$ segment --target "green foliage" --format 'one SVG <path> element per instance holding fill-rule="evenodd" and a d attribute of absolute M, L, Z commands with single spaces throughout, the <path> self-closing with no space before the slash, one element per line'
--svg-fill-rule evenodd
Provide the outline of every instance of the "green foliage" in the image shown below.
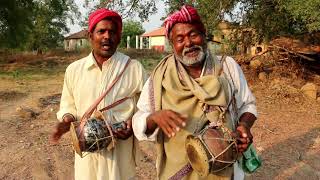
<path fill-rule="evenodd" d="M 18 47 L 21 43 L 25 42 L 25 39 L 31 31 L 32 25 L 32 16 L 34 4 L 33 0 L 1 0 L 0 3 L 0 49 L 5 47 L 10 48 L 14 48 Z"/>
<path fill-rule="evenodd" d="M 68 32 L 67 23 L 69 21 L 73 22 L 73 17 L 80 14 L 73 0 L 8 0 L 4 0 L 0 10 L 0 39 L 2 48 L 6 47 L 9 48 L 16 48 L 30 50 L 42 50 L 48 48 L 57 47 L 63 39 L 63 34 Z"/>
<path fill-rule="evenodd" d="M 304 23 L 307 30 L 309 32 L 319 31 L 320 29 L 320 1 L 318 0 L 304 0 L 303 3 L 299 0 L 283 0 L 283 2 L 282 7 L 287 10 L 290 14 L 296 20 L 301 20 L 303 24 Z"/>
<path fill-rule="evenodd" d="M 300 20 L 293 18 L 287 10 L 282 5 L 282 1 L 272 0 L 258 0 L 254 1 L 245 3 L 246 9 L 246 15 L 243 20 L 244 25 L 251 27 L 255 29 L 259 39 L 271 40 L 273 37 L 291 34 L 291 35 L 301 33 L 305 31 L 305 27 L 304 23 Z"/>
<path fill-rule="evenodd" d="M 98 3 L 94 1 L 85 0 L 85 3 L 86 7 L 92 7 L 91 12 L 96 9 L 105 7 L 106 8 L 114 10 L 119 13 L 122 17 L 123 19 L 130 18 L 138 16 L 141 20 L 142 21 L 148 20 L 148 17 L 153 14 L 157 12 L 157 9 L 156 4 L 160 1 L 158 0 L 99 0 Z"/>
<path fill-rule="evenodd" d="M 213 34 L 213 32 L 220 21 L 224 19 L 226 15 L 231 13 L 238 1 L 234 0 L 226 0 L 222 1 L 212 0 L 166 0 L 165 3 L 168 7 L 166 10 L 167 14 L 170 14 L 177 10 L 180 10 L 181 6 L 185 4 L 191 5 L 195 7 L 200 15 L 202 20 L 205 25 L 207 29 L 207 34 Z"/>
<path fill-rule="evenodd" d="M 126 47 L 127 41 L 127 36 L 130 36 L 130 47 L 135 47 L 136 37 L 137 34 L 138 36 L 144 33 L 145 31 L 142 26 L 141 22 L 135 21 L 133 20 L 123 21 L 123 28 L 121 40 L 120 45 L 120 47 Z"/>
<path fill-rule="evenodd" d="M 231 21 L 242 24 L 242 27 L 251 27 L 255 29 L 258 36 L 257 41 L 263 40 L 269 40 L 278 35 L 293 35 L 311 32 L 320 31 L 320 0 L 306 0 L 302 2 L 299 0 L 226 0 L 222 1 L 214 0 L 166 0 L 167 7 L 167 15 L 178 9 L 184 4 L 189 4 L 196 7 L 208 31 L 207 33 L 210 34 L 215 30 L 219 22 L 228 16 Z"/>
<path fill-rule="evenodd" d="M 53 48 L 58 46 L 59 42 L 63 42 L 63 34 L 67 33 L 69 30 L 66 25 L 68 19 L 72 19 L 72 15 L 69 11 L 77 8 L 76 7 L 73 1 L 59 0 L 43 0 L 42 2 L 38 3 L 34 10 L 35 14 L 34 20 L 34 25 L 32 31 L 33 33 L 29 35 L 28 42 L 26 45 L 26 49 L 31 49 L 36 50 L 48 48 Z M 74 12 L 77 13 L 77 11 Z"/>

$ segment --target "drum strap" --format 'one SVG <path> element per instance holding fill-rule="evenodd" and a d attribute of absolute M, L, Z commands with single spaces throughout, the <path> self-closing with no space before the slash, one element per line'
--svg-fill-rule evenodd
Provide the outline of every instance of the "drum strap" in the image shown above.
<path fill-rule="evenodd" d="M 106 91 L 102 94 L 101 95 L 89 108 L 84 114 L 81 119 L 80 124 L 80 136 L 82 131 L 82 130 L 88 118 L 90 118 L 90 117 L 99 104 L 111 90 L 114 86 L 119 80 L 122 76 L 125 71 L 129 65 L 131 61 L 129 58 L 124 67 L 118 76 L 113 80 L 111 84 Z M 104 111 L 116 106 L 120 104 L 124 101 L 128 99 L 128 97 L 124 97 L 126 98 L 121 99 L 106 107 L 100 110 Z"/>
<path fill-rule="evenodd" d="M 182 177 L 184 177 L 192 171 L 193 169 L 190 163 L 187 164 L 180 169 L 179 171 L 169 178 L 169 180 L 180 180 L 184 178 Z"/>
<path fill-rule="evenodd" d="M 193 171 L 193 169 L 190 163 L 189 163 L 184 166 L 177 172 L 172 176 L 168 179 L 171 180 L 180 180 L 188 174 Z M 235 113 L 237 119 L 238 113 L 238 112 L 236 104 L 235 93 L 236 93 L 236 89 L 234 90 L 232 90 L 231 100 L 229 104 L 228 104 L 226 109 L 228 109 L 230 105 L 231 104 L 232 104 L 233 110 Z M 218 75 L 220 76 L 223 72 L 223 63 L 224 63 L 226 59 L 226 55 L 223 55 L 220 60 L 221 66 L 217 74 Z M 233 85 L 233 88 L 235 88 L 235 84 L 233 78 L 232 78 L 230 70 L 227 64 L 226 65 L 227 69 L 230 75 L 231 80 Z"/>

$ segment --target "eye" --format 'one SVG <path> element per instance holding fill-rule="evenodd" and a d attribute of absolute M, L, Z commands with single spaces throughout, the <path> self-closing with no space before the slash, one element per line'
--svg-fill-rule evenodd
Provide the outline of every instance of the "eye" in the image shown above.
<path fill-rule="evenodd" d="M 96 32 L 99 34 L 102 34 L 106 31 L 104 29 L 100 29 Z"/>
<path fill-rule="evenodd" d="M 176 40 L 175 38 L 176 42 L 181 43 L 183 42 L 183 38 L 179 36 L 178 38 L 177 36 Z"/>
<path fill-rule="evenodd" d="M 193 39 L 198 37 L 199 35 L 200 34 L 196 32 L 192 32 L 190 35 L 191 39 L 192 37 Z"/>
<path fill-rule="evenodd" d="M 113 30 L 109 30 L 109 34 L 112 35 L 116 34 L 115 33 L 115 31 Z"/>

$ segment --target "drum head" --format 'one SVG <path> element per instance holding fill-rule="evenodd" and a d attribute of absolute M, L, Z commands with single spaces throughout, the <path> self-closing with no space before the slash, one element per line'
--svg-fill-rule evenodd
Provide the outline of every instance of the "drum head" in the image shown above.
<path fill-rule="evenodd" d="M 193 169 L 197 171 L 197 172 L 200 176 L 205 177 L 209 174 L 210 168 L 209 159 L 207 158 L 211 156 L 209 154 L 206 150 L 199 138 L 192 136 L 194 135 L 189 135 L 186 140 L 186 144 L 185 145 L 188 159 Z"/>
<path fill-rule="evenodd" d="M 82 157 L 82 152 L 80 146 L 79 140 L 76 132 L 77 127 L 76 122 L 71 122 L 70 130 L 73 146 L 73 147 L 76 153 Z"/>

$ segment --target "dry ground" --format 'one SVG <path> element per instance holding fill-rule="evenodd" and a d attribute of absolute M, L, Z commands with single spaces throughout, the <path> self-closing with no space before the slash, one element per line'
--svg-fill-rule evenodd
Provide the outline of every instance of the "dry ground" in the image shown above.
<path fill-rule="evenodd" d="M 57 57 L 44 57 L 37 61 L 29 61 L 23 64 L 16 61 L 3 61 L 0 65 L 0 145 L 0 179 L 37 179 L 41 180 L 50 179 L 73 179 L 73 154 L 68 133 L 63 138 L 59 146 L 53 146 L 48 143 L 48 136 L 56 121 L 55 114 L 58 109 L 59 98 L 63 80 L 63 68 L 75 58 L 71 57 L 65 59 Z M 266 83 L 260 82 L 250 74 L 247 75 L 250 86 L 256 96 L 259 117 L 253 129 L 254 142 L 263 160 L 263 165 L 255 174 L 248 176 L 248 179 L 297 179 L 320 180 L 320 102 L 306 98 L 300 92 L 298 88 L 305 80 L 289 80 L 281 77 L 269 79 Z M 152 143 L 142 143 L 141 148 L 144 155 L 139 161 L 139 166 L 137 167 L 138 175 L 137 179 L 154 179 L 155 171 L 154 161 L 155 155 Z M 318 75 L 308 81 L 316 82 L 320 88 L 320 79 Z M 49 70 L 44 72 L 44 68 Z M 29 69 L 34 71 L 25 71 Z"/>

